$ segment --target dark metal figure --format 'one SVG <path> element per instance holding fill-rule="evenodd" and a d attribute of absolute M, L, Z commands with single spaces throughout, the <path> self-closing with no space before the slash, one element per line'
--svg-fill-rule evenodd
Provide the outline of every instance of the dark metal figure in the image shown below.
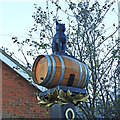
<path fill-rule="evenodd" d="M 61 24 L 56 21 L 56 33 L 53 39 L 52 46 L 52 52 L 55 53 L 65 53 L 67 41 L 66 35 L 64 34 L 65 30 L 65 24 Z"/>

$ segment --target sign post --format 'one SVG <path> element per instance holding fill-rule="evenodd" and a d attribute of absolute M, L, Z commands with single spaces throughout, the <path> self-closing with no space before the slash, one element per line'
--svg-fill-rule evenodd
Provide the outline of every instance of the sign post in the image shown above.
<path fill-rule="evenodd" d="M 67 86 L 58 86 L 53 88 L 52 88 L 44 92 L 39 93 L 38 99 L 38 103 L 39 103 L 44 106 L 46 106 L 50 108 L 50 118 L 57 118 L 55 119 L 59 118 L 63 119 L 63 118 L 71 120 L 74 120 L 76 117 L 76 110 L 75 106 L 80 102 L 82 101 L 86 101 L 87 99 L 87 93 L 85 89 L 76 88 Z"/>
<path fill-rule="evenodd" d="M 59 118 L 61 118 L 65 119 L 63 118 L 67 119 L 72 120 L 76 118 L 76 112 L 75 105 L 70 103 L 68 104 L 62 105 L 58 104 L 54 104 L 54 105 L 50 107 L 50 117 L 53 118 L 57 118 L 55 119 Z"/>
<path fill-rule="evenodd" d="M 65 29 L 65 24 L 61 24 L 57 22 L 56 23 L 56 33 L 54 37 L 53 36 L 52 48 L 53 54 L 51 55 L 41 55 L 37 57 L 34 63 L 32 71 L 32 76 L 35 83 L 43 86 L 47 88 L 48 88 L 48 90 L 44 92 L 39 93 L 37 97 L 38 101 L 39 104 L 50 108 L 50 114 L 51 118 L 59 118 L 63 119 L 74 120 L 76 117 L 76 111 L 75 106 L 81 102 L 82 101 L 86 101 L 88 96 L 86 90 L 84 89 L 87 85 L 89 81 L 90 77 L 89 70 L 88 66 L 71 56 L 66 53 L 65 53 L 67 41 L 67 38 L 65 34 L 64 35 Z"/>

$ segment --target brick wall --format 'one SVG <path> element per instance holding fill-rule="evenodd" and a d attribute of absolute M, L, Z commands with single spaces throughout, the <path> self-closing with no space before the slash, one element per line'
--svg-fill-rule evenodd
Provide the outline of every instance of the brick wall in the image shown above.
<path fill-rule="evenodd" d="M 49 118 L 49 115 L 45 114 L 47 113 L 47 109 L 38 105 L 36 97 L 36 93 L 41 92 L 38 89 L 33 86 L 21 76 L 7 65 L 6 64 L 2 62 L 2 76 L 1 75 L 0 77 L 2 77 L 2 114 L 2 118 Z"/>

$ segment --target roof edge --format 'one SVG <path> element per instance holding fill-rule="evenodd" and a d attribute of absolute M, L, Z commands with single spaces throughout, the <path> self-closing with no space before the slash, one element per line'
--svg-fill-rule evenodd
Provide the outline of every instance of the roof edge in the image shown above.
<path fill-rule="evenodd" d="M 35 84 L 32 78 L 32 71 L 28 70 L 27 69 L 27 68 L 22 65 L 17 61 L 14 59 L 3 50 L 0 48 L 0 54 L 1 52 L 0 59 L 10 67 L 13 69 L 13 67 L 17 65 L 19 68 L 20 66 L 20 70 L 14 69 L 14 70 L 29 82 L 31 82 L 33 86 L 34 86 L 39 89 L 39 90 L 43 92 L 47 90 L 48 89 L 44 87 L 39 85 Z M 29 79 L 30 78 L 32 79 Z"/>

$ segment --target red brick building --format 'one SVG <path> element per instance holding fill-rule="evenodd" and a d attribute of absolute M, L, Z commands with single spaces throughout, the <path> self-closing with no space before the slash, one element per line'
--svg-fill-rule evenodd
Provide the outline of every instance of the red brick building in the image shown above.
<path fill-rule="evenodd" d="M 36 85 L 32 82 L 29 82 L 28 77 L 29 79 L 29 75 L 24 72 L 23 74 L 20 70 L 15 70 L 12 68 L 16 65 L 18 66 L 20 65 L 16 63 L 18 62 L 14 62 L 15 60 L 4 52 L 3 50 L 0 50 L 0 71 L 1 72 L 0 77 L 1 79 L 0 84 L 0 88 L 2 89 L 0 92 L 0 99 L 0 103 L 2 103 L 2 111 L 2 118 L 49 118 L 48 111 L 47 113 L 47 108 L 43 107 L 41 107 L 38 103 L 36 96 L 37 93 L 41 92 L 44 88 L 40 87 Z"/>

